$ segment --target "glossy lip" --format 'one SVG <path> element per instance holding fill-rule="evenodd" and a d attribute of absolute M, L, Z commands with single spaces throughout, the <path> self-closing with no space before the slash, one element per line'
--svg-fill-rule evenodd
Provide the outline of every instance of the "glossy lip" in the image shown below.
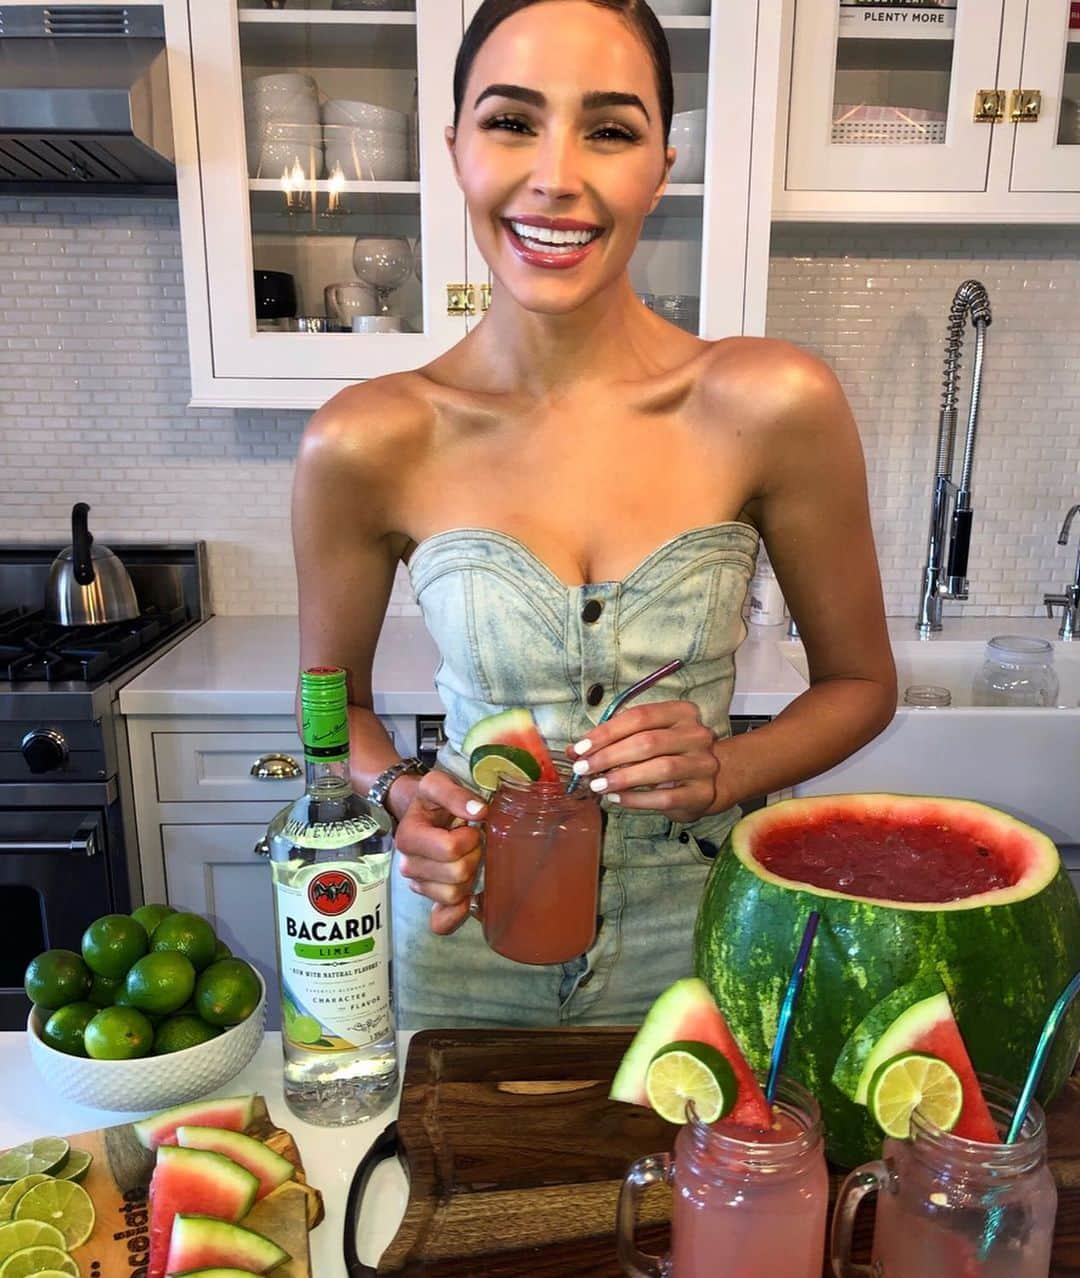
<path fill-rule="evenodd" d="M 523 224 L 551 229 L 588 231 L 604 229 L 598 225 L 568 218 L 550 218 L 538 215 L 509 215 L 503 220 L 508 221 L 515 221 Z"/>
<path fill-rule="evenodd" d="M 503 219 L 505 232 L 511 247 L 518 258 L 528 265 L 545 269 L 562 270 L 571 268 L 581 263 L 603 237 L 603 232 L 573 253 L 549 253 L 532 249 L 519 238 L 508 219 Z M 514 218 L 522 224 L 552 227 L 556 229 L 577 230 L 593 230 L 602 229 L 588 224 L 574 223 L 567 225 L 568 219 Z"/>

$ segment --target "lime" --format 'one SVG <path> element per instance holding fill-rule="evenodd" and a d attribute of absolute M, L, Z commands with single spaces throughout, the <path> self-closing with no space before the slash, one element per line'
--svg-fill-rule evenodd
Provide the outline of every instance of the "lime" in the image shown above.
<path fill-rule="evenodd" d="M 100 1008 L 85 1000 L 61 1007 L 51 1014 L 43 1027 L 41 1037 L 47 1044 L 55 1049 L 70 1055 L 86 1057 L 86 1052 L 83 1039 L 86 1026 Z"/>
<path fill-rule="evenodd" d="M 176 912 L 173 907 L 159 903 L 149 903 L 139 907 L 131 912 L 131 917 L 141 924 L 150 938 L 154 931 L 163 918 Z"/>
<path fill-rule="evenodd" d="M 687 1102 L 693 1101 L 698 1118 L 705 1123 L 711 1123 L 725 1116 L 733 1108 L 738 1090 L 733 1068 L 724 1055 L 712 1045 L 694 1041 L 676 1041 L 661 1048 L 651 1060 L 646 1073 L 645 1085 L 648 1102 L 660 1116 L 670 1122 L 680 1124 L 687 1121 Z"/>
<path fill-rule="evenodd" d="M 84 1180 L 89 1170 L 93 1160 L 93 1155 L 87 1151 L 80 1149 L 72 1148 L 63 1164 L 51 1174 L 55 1177 L 80 1182 Z"/>
<path fill-rule="evenodd" d="M 287 1036 L 295 1042 L 303 1045 L 315 1043 L 322 1037 L 322 1026 L 318 1020 L 305 1014 L 294 1018 L 288 1025 L 286 1030 Z"/>
<path fill-rule="evenodd" d="M 195 991 L 195 1000 L 199 1016 L 211 1025 L 230 1026 L 245 1020 L 256 1008 L 262 993 L 260 982 L 253 968 L 244 959 L 228 958 L 215 962 L 199 975 Z"/>
<path fill-rule="evenodd" d="M 153 1046 L 153 1054 L 162 1055 L 182 1050 L 205 1042 L 219 1035 L 222 1031 L 220 1027 L 209 1024 L 196 1015 L 188 1014 L 178 1014 L 164 1019 L 155 1030 Z"/>
<path fill-rule="evenodd" d="M 125 983 L 125 995 L 131 1005 L 147 1013 L 166 1015 L 176 1011 L 191 998 L 195 987 L 195 969 L 188 958 L 176 951 L 161 951 L 148 954 L 138 960 L 128 973 Z"/>
<path fill-rule="evenodd" d="M 144 1056 L 150 1053 L 153 1039 L 153 1027 L 145 1015 L 135 1008 L 113 1006 L 101 1009 L 87 1025 L 84 1035 L 84 1041 L 88 1055 L 94 1059 L 107 1060 L 126 1060 Z"/>
<path fill-rule="evenodd" d="M 959 1119 L 963 1103 L 962 1085 L 958 1075 L 947 1062 L 930 1054 L 909 1052 L 897 1055 L 884 1062 L 875 1072 L 869 1084 L 867 1102 L 870 1113 L 886 1135 L 902 1139 L 909 1138 L 911 1114 L 916 1110 L 944 1131 L 950 1131 Z"/>
<path fill-rule="evenodd" d="M 175 951 L 187 957 L 198 972 L 205 968 L 213 961 L 217 939 L 213 929 L 206 919 L 196 913 L 184 912 L 169 915 L 161 921 L 155 929 L 151 944 L 152 952 Z"/>
<path fill-rule="evenodd" d="M 64 1236 L 54 1225 L 34 1220 L 17 1220 L 0 1225 L 0 1260 L 18 1250 L 35 1245 L 43 1245 L 55 1247 L 62 1250 L 66 1249 Z"/>
<path fill-rule="evenodd" d="M 88 967 L 97 974 L 111 978 L 122 977 L 137 959 L 147 952 L 149 941 L 145 930 L 140 923 L 127 914 L 109 914 L 99 918 L 89 925 L 83 935 L 81 945 L 82 955 Z"/>
<path fill-rule="evenodd" d="M 83 1187 L 68 1180 L 51 1179 L 31 1188 L 17 1203 L 13 1219 L 17 1221 L 24 1220 L 43 1221 L 56 1227 L 63 1234 L 68 1250 L 78 1247 L 90 1237 L 93 1231 L 96 1217 L 92 1201 Z"/>
<path fill-rule="evenodd" d="M 19 1179 L 3 1188 L 0 1194 L 0 1222 L 6 1222 L 11 1220 L 14 1207 L 20 1197 L 33 1185 L 48 1180 L 48 1176 L 42 1173 L 33 1173 Z"/>
<path fill-rule="evenodd" d="M 68 1278 L 80 1278 L 80 1272 L 76 1263 L 64 1250 L 51 1246 L 38 1244 L 27 1247 L 13 1253 L 0 1263 L 0 1278 L 41 1278 L 48 1273 L 58 1273 Z"/>
<path fill-rule="evenodd" d="M 102 976 L 96 973 L 92 973 L 92 982 L 86 999 L 98 1008 L 112 1005 L 115 1001 L 124 984 L 124 976 L 114 978 Z"/>
<path fill-rule="evenodd" d="M 533 782 L 539 779 L 541 772 L 540 765 L 533 755 L 521 747 L 495 744 L 478 746 L 471 753 L 469 759 L 471 777 L 476 784 L 485 790 L 492 791 L 496 789 L 500 778 L 505 777 L 522 783 Z"/>
<path fill-rule="evenodd" d="M 67 1140 L 51 1136 L 39 1138 L 11 1148 L 0 1155 L 0 1182 L 10 1183 L 34 1173 L 50 1173 L 64 1161 L 70 1149 Z"/>
<path fill-rule="evenodd" d="M 223 958 L 232 957 L 232 952 L 228 945 L 219 938 L 216 943 L 215 950 L 213 956 L 213 960 L 215 962 Z"/>
<path fill-rule="evenodd" d="M 54 1010 L 65 1005 L 85 998 L 91 982 L 91 974 L 81 957 L 72 951 L 64 949 L 50 949 L 34 958 L 27 967 L 24 978 L 24 988 L 28 998 L 39 1007 L 48 1010 Z"/>

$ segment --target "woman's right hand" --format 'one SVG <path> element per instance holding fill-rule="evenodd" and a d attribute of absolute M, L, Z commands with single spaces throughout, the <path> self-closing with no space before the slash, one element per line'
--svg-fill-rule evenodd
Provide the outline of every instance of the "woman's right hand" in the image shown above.
<path fill-rule="evenodd" d="M 447 772 L 432 770 L 422 777 L 411 803 L 397 827 L 395 842 L 400 855 L 398 868 L 412 890 L 433 900 L 430 927 L 435 934 L 448 935 L 457 930 L 468 918 L 474 883 L 481 859 L 481 831 L 465 822 L 482 820 L 487 808 L 475 794 L 458 783 Z"/>

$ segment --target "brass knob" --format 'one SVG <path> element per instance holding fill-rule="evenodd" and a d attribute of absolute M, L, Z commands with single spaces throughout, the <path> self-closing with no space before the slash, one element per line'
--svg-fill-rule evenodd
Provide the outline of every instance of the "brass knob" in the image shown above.
<path fill-rule="evenodd" d="M 271 753 L 258 757 L 251 766 L 250 775 L 261 780 L 289 780 L 298 778 L 304 775 L 304 771 L 294 758 L 285 754 Z"/>

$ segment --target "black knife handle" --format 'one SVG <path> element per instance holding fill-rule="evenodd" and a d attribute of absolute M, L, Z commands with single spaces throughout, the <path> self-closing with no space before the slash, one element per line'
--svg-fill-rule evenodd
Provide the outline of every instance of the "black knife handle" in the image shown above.
<path fill-rule="evenodd" d="M 377 1270 L 360 1261 L 356 1249 L 356 1229 L 367 1184 L 375 1168 L 387 1159 L 399 1153 L 400 1144 L 396 1122 L 391 1122 L 382 1132 L 357 1166 L 348 1193 L 345 1215 L 343 1247 L 347 1278 L 378 1278 Z"/>

